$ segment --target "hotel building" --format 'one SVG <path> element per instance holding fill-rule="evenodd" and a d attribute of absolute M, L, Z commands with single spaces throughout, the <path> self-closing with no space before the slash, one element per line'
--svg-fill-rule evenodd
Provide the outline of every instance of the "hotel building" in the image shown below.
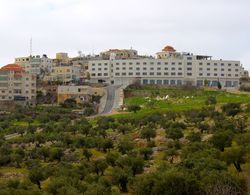
<path fill-rule="evenodd" d="M 90 60 L 89 65 L 90 81 L 94 83 L 103 83 L 126 86 L 138 82 L 142 84 L 176 85 L 183 85 L 204 86 L 205 84 L 216 87 L 219 81 L 223 88 L 238 88 L 240 84 L 240 77 L 244 74 L 244 70 L 239 61 L 227 60 L 213 60 L 211 56 L 197 55 L 186 53 L 177 52 L 172 46 L 166 46 L 161 52 L 157 53 L 157 58 L 129 58 L 123 59 L 114 57 L 116 53 L 110 54 L 110 60 L 102 59 Z"/>

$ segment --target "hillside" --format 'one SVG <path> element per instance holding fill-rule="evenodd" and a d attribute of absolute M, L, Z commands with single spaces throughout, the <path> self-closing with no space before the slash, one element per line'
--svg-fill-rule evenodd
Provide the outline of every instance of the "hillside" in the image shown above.
<path fill-rule="evenodd" d="M 100 117 L 88 119 L 73 114 L 71 110 L 58 107 L 44 107 L 24 109 L 19 107 L 13 113 L 1 113 L 0 120 L 0 194 L 142 194 L 209 194 L 245 194 L 249 191 L 250 165 L 250 96 L 246 94 L 233 94 L 222 91 L 195 89 L 171 88 L 156 88 L 156 85 L 140 88 L 130 88 L 125 91 L 125 107 L 119 114 L 108 117 Z"/>

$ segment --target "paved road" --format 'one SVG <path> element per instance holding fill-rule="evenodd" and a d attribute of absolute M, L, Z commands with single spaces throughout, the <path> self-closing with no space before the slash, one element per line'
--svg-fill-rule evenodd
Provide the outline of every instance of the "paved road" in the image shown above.
<path fill-rule="evenodd" d="M 118 87 L 119 89 L 119 86 L 111 86 L 113 85 L 107 87 L 107 99 L 106 104 L 103 111 L 99 114 L 106 114 L 112 111 L 113 105 L 114 107 L 115 97 L 115 92 Z"/>

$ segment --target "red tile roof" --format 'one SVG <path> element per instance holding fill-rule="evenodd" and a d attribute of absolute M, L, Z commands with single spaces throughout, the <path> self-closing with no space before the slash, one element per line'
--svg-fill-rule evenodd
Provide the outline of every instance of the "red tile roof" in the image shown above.
<path fill-rule="evenodd" d="M 9 64 L 5 66 L 3 66 L 0 70 L 1 71 L 10 71 L 21 72 L 25 70 L 20 66 L 16 64 Z"/>
<path fill-rule="evenodd" d="M 173 48 L 175 47 L 170 46 L 166 46 L 162 51 L 170 52 L 174 52 L 177 51 Z"/>

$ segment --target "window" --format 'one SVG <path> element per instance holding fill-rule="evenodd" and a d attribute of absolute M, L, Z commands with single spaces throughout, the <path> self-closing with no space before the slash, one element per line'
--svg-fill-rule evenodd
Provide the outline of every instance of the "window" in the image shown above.
<path fill-rule="evenodd" d="M 92 68 L 92 71 L 95 71 L 95 68 Z"/>
<path fill-rule="evenodd" d="M 168 70 L 169 69 L 165 67 L 164 70 Z"/>
<path fill-rule="evenodd" d="M 120 73 L 115 73 L 116 76 L 120 76 Z"/>
<path fill-rule="evenodd" d="M 140 65 L 140 62 L 136 62 L 136 65 Z"/>
<path fill-rule="evenodd" d="M 143 84 L 148 84 L 148 80 L 147 79 L 143 79 Z"/>
<path fill-rule="evenodd" d="M 150 72 L 149 75 L 152 76 L 154 75 L 154 72 Z"/>
<path fill-rule="evenodd" d="M 192 73 L 187 73 L 187 76 L 192 76 Z"/>
<path fill-rule="evenodd" d="M 158 85 L 162 85 L 162 80 L 158 80 L 156 81 Z"/>
<path fill-rule="evenodd" d="M 179 62 L 178 65 L 182 65 L 182 62 Z"/>
<path fill-rule="evenodd" d="M 178 70 L 182 70 L 182 68 L 178 68 Z"/>
<path fill-rule="evenodd" d="M 160 66 L 159 68 L 158 66 L 157 70 L 161 70 Z"/>
<path fill-rule="evenodd" d="M 104 73 L 104 76 L 108 76 L 108 73 Z"/>
<path fill-rule="evenodd" d="M 140 72 L 136 72 L 136 75 L 139 76 L 140 76 Z"/>
<path fill-rule="evenodd" d="M 224 71 L 224 68 L 221 68 L 221 71 Z"/>
<path fill-rule="evenodd" d="M 192 71 L 192 68 L 187 68 L 188 71 Z"/>
<path fill-rule="evenodd" d="M 98 73 L 98 76 L 102 76 L 102 73 Z"/>
<path fill-rule="evenodd" d="M 231 66 L 231 64 L 228 64 L 228 66 Z"/>
<path fill-rule="evenodd" d="M 157 76 L 160 76 L 161 74 L 161 72 L 157 72 Z"/>
<path fill-rule="evenodd" d="M 129 65 L 133 65 L 133 63 L 131 62 L 129 62 Z"/>
<path fill-rule="evenodd" d="M 150 84 L 155 84 L 155 80 L 150 80 Z"/>
<path fill-rule="evenodd" d="M 98 71 L 101 71 L 103 69 L 99 68 L 98 67 Z"/>
<path fill-rule="evenodd" d="M 147 76 L 147 72 L 143 72 L 144 77 L 146 74 Z"/>
<path fill-rule="evenodd" d="M 123 71 L 122 76 L 126 76 L 126 73 L 124 72 Z"/>
<path fill-rule="evenodd" d="M 224 74 L 221 74 L 221 76 L 224 76 Z"/>
<path fill-rule="evenodd" d="M 221 63 L 221 66 L 224 66 L 224 63 Z"/>
<path fill-rule="evenodd" d="M 210 68 L 207 68 L 207 71 L 210 71 Z"/>
<path fill-rule="evenodd" d="M 163 63 L 166 65 L 168 65 L 168 62 Z"/>
<path fill-rule="evenodd" d="M 157 65 L 161 65 L 161 62 L 157 62 Z"/>
<path fill-rule="evenodd" d="M 192 57 L 187 57 L 187 60 L 192 60 Z"/>
<path fill-rule="evenodd" d="M 131 72 L 129 72 L 128 75 L 131 76 L 134 74 Z"/>
<path fill-rule="evenodd" d="M 210 76 L 210 73 L 207 73 L 207 76 Z"/>
<path fill-rule="evenodd" d="M 203 65 L 202 61 L 201 63 L 200 61 L 199 65 Z"/>
<path fill-rule="evenodd" d="M 240 75 L 236 74 L 234 75 L 237 77 Z"/>
<path fill-rule="evenodd" d="M 217 66 L 217 63 L 214 63 L 214 66 Z"/>
<path fill-rule="evenodd" d="M 170 63 L 173 65 L 175 65 L 175 62 Z"/>
<path fill-rule="evenodd" d="M 173 71 L 176 69 L 173 67 L 170 69 Z"/>
<path fill-rule="evenodd" d="M 169 85 L 169 80 L 163 80 L 163 84 L 165 85 Z"/>
<path fill-rule="evenodd" d="M 236 64 L 234 65 L 237 67 L 240 65 Z"/>
<path fill-rule="evenodd" d="M 172 77 L 173 76 L 177 74 L 175 72 L 171 72 Z"/>
<path fill-rule="evenodd" d="M 171 85 L 175 85 L 176 81 L 175 83 L 175 80 L 171 80 L 170 83 Z"/>
<path fill-rule="evenodd" d="M 182 81 L 181 80 L 177 80 L 177 85 L 182 85 Z"/>
<path fill-rule="evenodd" d="M 207 63 L 208 66 L 210 66 L 210 63 Z"/>
<path fill-rule="evenodd" d="M 146 66 L 145 68 L 144 66 L 143 70 L 147 70 Z"/>
<path fill-rule="evenodd" d="M 214 68 L 214 71 L 217 71 L 217 68 Z"/>
<path fill-rule="evenodd" d="M 91 76 L 96 76 L 96 74 L 94 73 L 92 73 Z"/>
<path fill-rule="evenodd" d="M 216 73 L 214 73 L 214 76 L 218 76 L 218 74 Z"/>
<path fill-rule="evenodd" d="M 234 70 L 237 72 L 240 70 L 236 69 Z"/>
<path fill-rule="evenodd" d="M 140 70 L 139 66 L 138 68 L 137 66 L 136 70 Z"/>
<path fill-rule="evenodd" d="M 167 76 L 168 76 L 168 72 L 164 72 L 164 75 Z"/>
<path fill-rule="evenodd" d="M 129 70 L 133 70 L 133 67 L 129 67 Z"/>
<path fill-rule="evenodd" d="M 92 65 L 93 66 L 95 66 L 94 62 Z"/>
<path fill-rule="evenodd" d="M 192 65 L 192 62 L 188 62 L 187 65 Z"/>
<path fill-rule="evenodd" d="M 123 62 L 122 65 L 126 65 L 126 62 Z"/>
<path fill-rule="evenodd" d="M 116 65 L 119 65 L 119 63 L 116 63 Z"/>
<path fill-rule="evenodd" d="M 178 76 L 181 76 L 182 74 L 182 72 L 178 72 Z"/>
<path fill-rule="evenodd" d="M 229 72 L 231 72 L 231 69 L 228 69 Z"/>
<path fill-rule="evenodd" d="M 199 68 L 200 71 L 204 70 L 202 69 L 204 68 Z"/>
<path fill-rule="evenodd" d="M 147 63 L 145 62 L 143 62 L 143 65 L 147 65 Z"/>
<path fill-rule="evenodd" d="M 151 66 L 150 70 L 154 70 L 153 66 L 152 68 Z"/>
<path fill-rule="evenodd" d="M 109 64 L 105 63 L 103 64 L 106 66 Z"/>
<path fill-rule="evenodd" d="M 199 76 L 203 76 L 203 73 L 199 73 Z"/>
<path fill-rule="evenodd" d="M 151 65 L 154 65 L 154 62 L 150 62 Z"/>

